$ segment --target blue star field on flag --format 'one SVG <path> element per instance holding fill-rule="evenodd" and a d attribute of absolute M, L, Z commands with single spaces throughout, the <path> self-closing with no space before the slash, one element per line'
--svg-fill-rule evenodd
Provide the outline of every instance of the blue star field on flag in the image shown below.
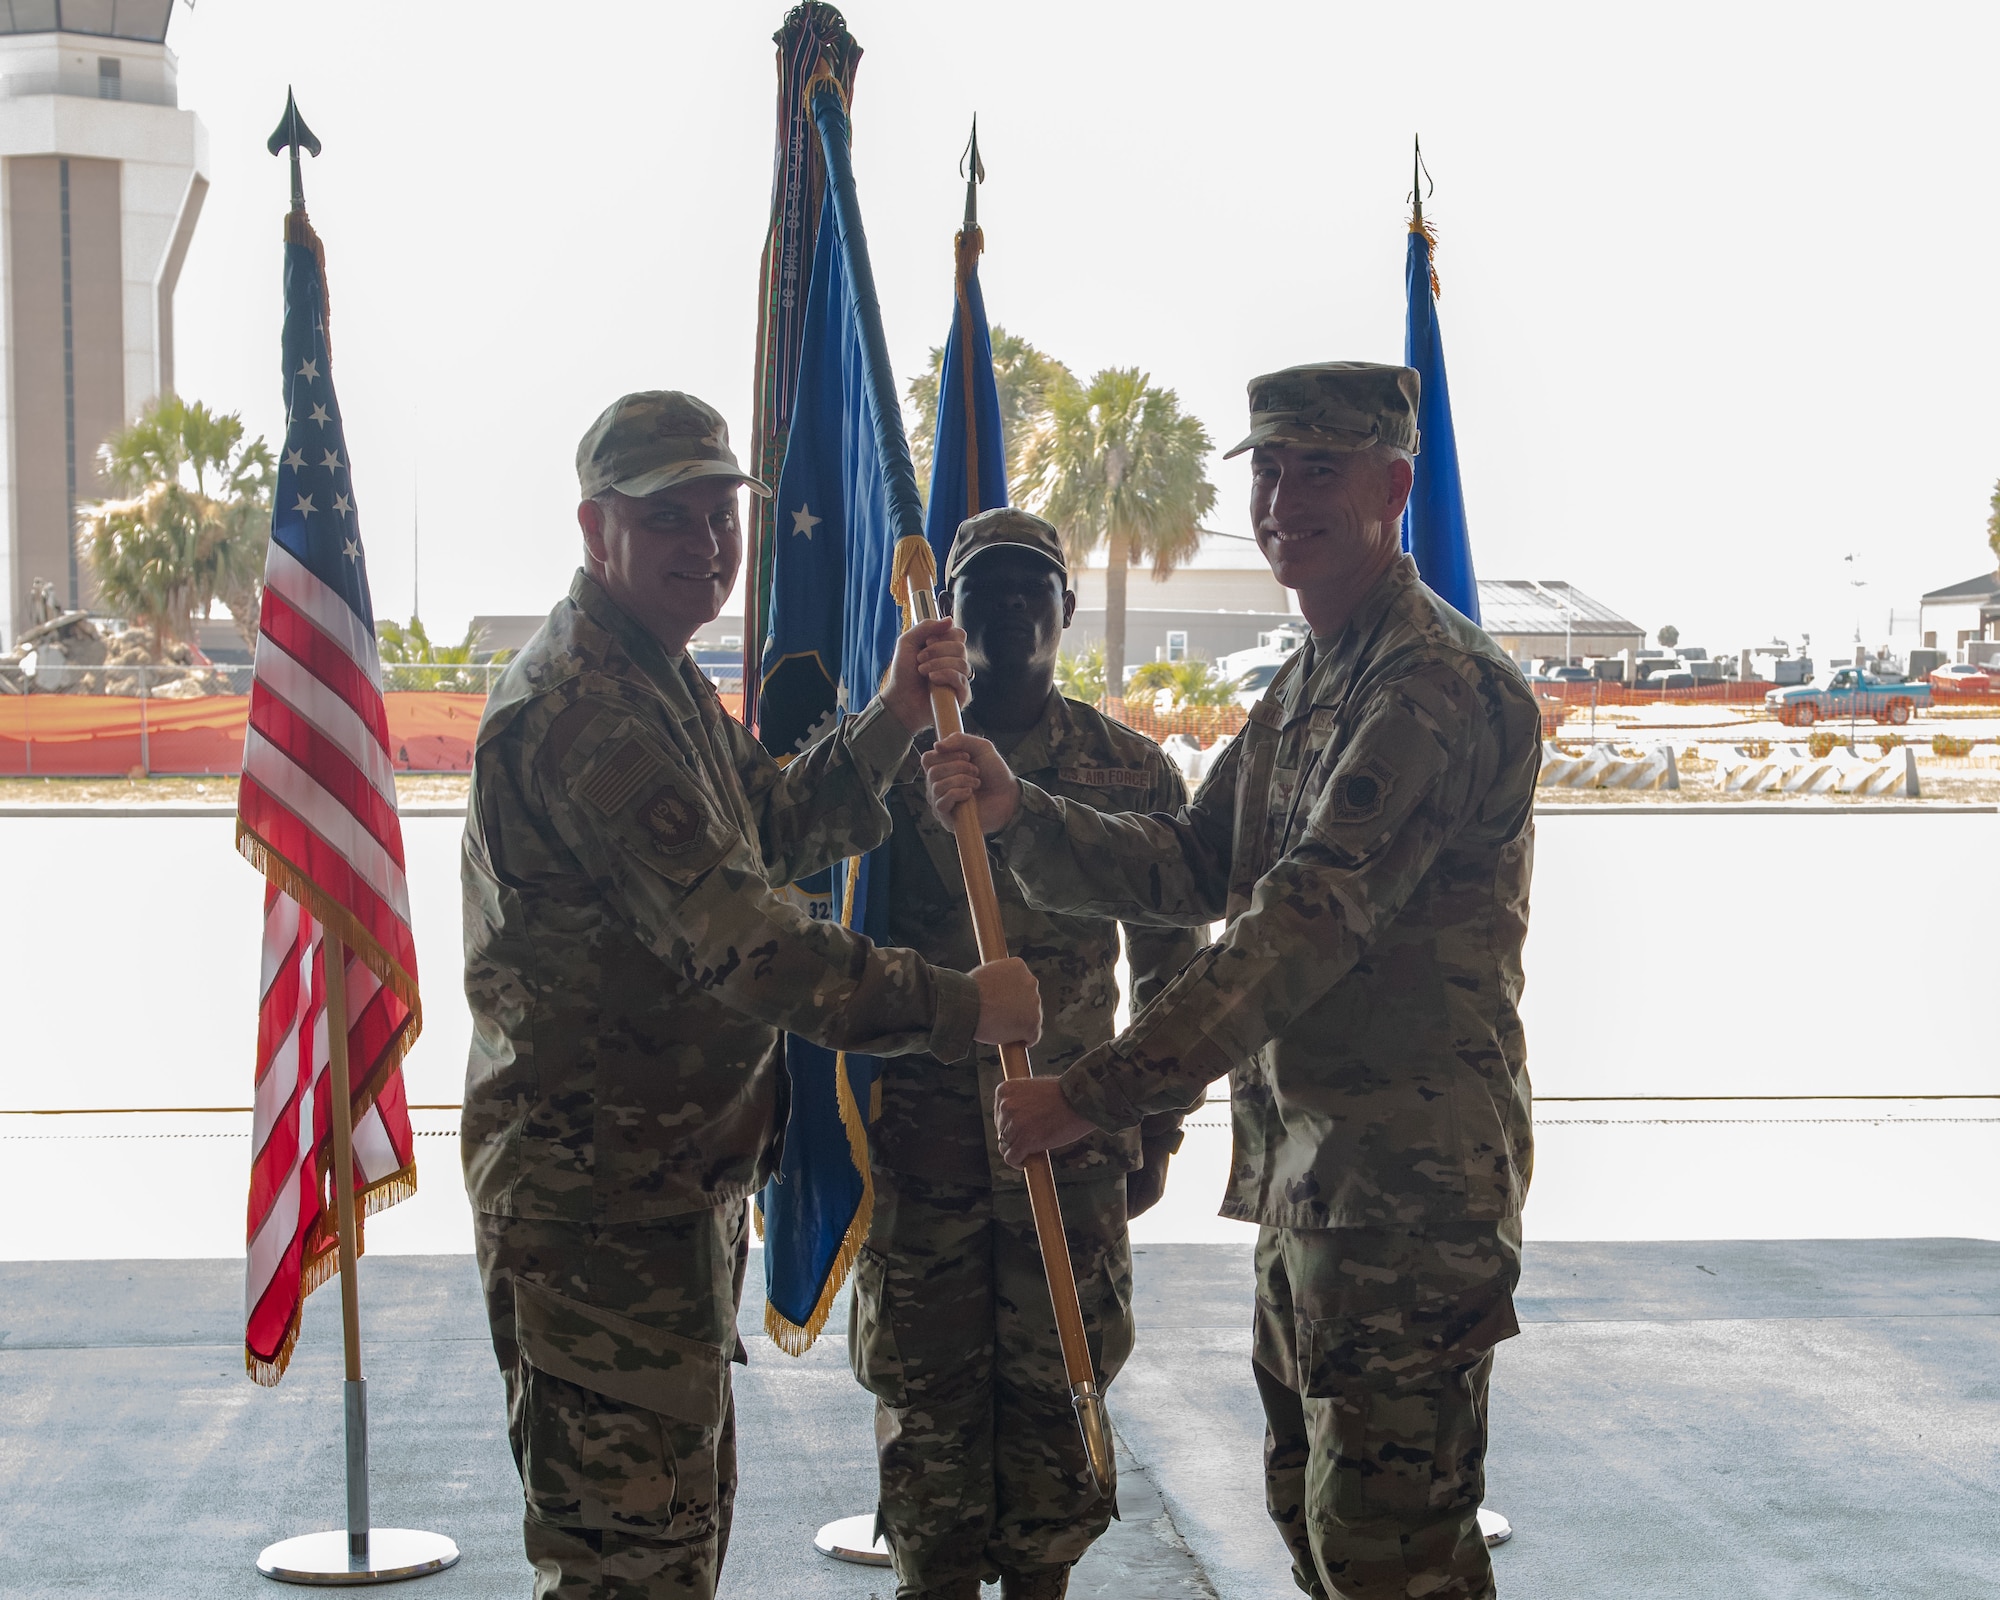
<path fill-rule="evenodd" d="M 272 538 L 349 603 L 362 627 L 373 636 L 374 620 L 340 410 L 331 380 L 321 267 L 310 246 L 286 243 L 286 314 L 282 339 L 283 383 L 288 402 L 287 425 L 274 496 Z"/>

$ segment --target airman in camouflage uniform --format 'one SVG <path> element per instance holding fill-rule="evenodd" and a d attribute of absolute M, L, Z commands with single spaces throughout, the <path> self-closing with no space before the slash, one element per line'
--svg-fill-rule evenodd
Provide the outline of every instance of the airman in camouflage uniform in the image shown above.
<path fill-rule="evenodd" d="M 878 843 L 890 829 L 882 798 L 928 709 L 927 681 L 963 686 L 963 649 L 945 624 L 905 637 L 880 699 L 781 770 L 723 709 L 683 648 L 692 631 L 719 612 L 741 556 L 735 509 L 742 473 L 718 414 L 685 394 L 628 395 L 603 415 L 578 450 L 587 567 L 495 688 L 479 731 L 463 853 L 466 985 L 474 1022 L 462 1126 L 464 1164 L 493 1339 L 508 1393 L 510 1438 L 526 1492 L 525 1542 L 540 1597 L 712 1597 L 727 1541 L 736 1470 L 728 1362 L 744 1358 L 734 1324 L 745 1264 L 744 1203 L 774 1169 L 786 1098 L 780 1031 L 882 1055 L 924 1049 L 953 1060 L 979 1037 L 1032 1036 L 1032 979 L 1018 962 L 955 973 L 812 919 L 774 888 Z"/>
<path fill-rule="evenodd" d="M 904 1600 L 977 1600 L 981 1576 L 1001 1580 L 1004 1600 L 1061 1596 L 1069 1568 L 1107 1527 L 1114 1500 L 1094 1487 L 1080 1438 L 1023 1177 L 1002 1160 L 987 1109 L 1001 1074 L 997 1049 L 981 1048 L 955 1057 L 908 1055 L 885 1062 L 871 1137 L 875 1202 L 870 1234 L 855 1269 L 850 1348 L 858 1380 L 876 1396 L 882 1520 Z M 1044 520 L 1002 508 L 963 523 L 944 572 L 975 676 L 966 725 L 1005 744 L 1014 771 L 1077 804 L 1108 811 L 1175 812 L 1187 799 L 1179 772 L 1153 741 L 1053 689 L 1054 660 L 1074 606 L 1059 534 Z M 1085 1325 L 1100 1388 L 1117 1375 L 1133 1343 L 1128 1213 L 1158 1199 L 1181 1117 L 1170 1110 L 1127 1129 L 1094 1133 L 1061 1151 L 1053 1161 Z M 1111 917 L 1063 915 L 1030 907 L 1004 875 L 995 882 L 1008 945 L 1037 975 L 1045 1019 L 1034 1070 L 1055 1075 L 1115 1034 L 1119 924 Z M 892 787 L 890 938 L 946 968 L 973 964 L 977 952 L 955 840 L 931 810 L 914 750 Z M 1186 929 L 1135 926 L 1125 930 L 1135 1007 L 1155 996 L 1201 945 Z"/>
<path fill-rule="evenodd" d="M 1480 630 L 1425 588 L 1396 538 L 1416 441 L 1417 374 L 1401 368 L 1334 363 L 1273 374 L 1252 383 L 1253 524 L 1277 578 L 1296 591 L 1315 640 L 1287 663 L 1192 803 L 1174 818 L 1105 815 L 1010 778 L 981 746 L 949 742 L 926 762 L 943 812 L 975 793 L 996 849 L 1035 905 L 1184 927 L 1226 914 L 1228 927 L 1119 1038 L 1076 1061 L 1056 1084 L 1003 1084 L 995 1117 L 1009 1159 L 1190 1102 L 1222 1072 L 1232 1076 L 1234 1157 L 1223 1215 L 1260 1224 L 1253 1362 L 1267 1417 L 1267 1498 L 1305 1593 L 1354 1600 L 1481 1600 L 1494 1586 L 1476 1518 L 1482 1496 L 1487 1382 L 1494 1345 L 1517 1331 L 1512 1306 L 1531 1150 L 1529 1090 L 1519 1012 L 1539 746 L 1536 707 L 1516 668 Z"/>

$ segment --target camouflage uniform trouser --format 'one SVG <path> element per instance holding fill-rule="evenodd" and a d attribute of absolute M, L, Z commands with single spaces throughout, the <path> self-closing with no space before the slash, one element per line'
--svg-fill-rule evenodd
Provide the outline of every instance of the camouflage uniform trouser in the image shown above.
<path fill-rule="evenodd" d="M 494 1346 L 507 1391 L 510 1441 L 525 1491 L 524 1539 L 538 1600 L 712 1600 L 726 1549 L 736 1480 L 735 1434 L 728 1361 L 740 1349 L 734 1326 L 746 1259 L 744 1206 L 738 1204 L 641 1223 L 590 1225 L 475 1214 L 475 1240 Z"/>
<path fill-rule="evenodd" d="M 1116 1497 L 1094 1489 L 1075 1416 L 1025 1188 L 951 1185 L 890 1174 L 876 1169 L 873 1223 L 854 1271 L 850 1347 L 856 1377 L 875 1397 L 882 1524 L 894 1558 L 899 1597 L 957 1592 L 1003 1571 L 1023 1577 L 1074 1563 L 1108 1525 Z M 1092 1182 L 1062 1185 L 1059 1194 L 1092 1359 L 1101 1388 L 1119 1373 L 1133 1345 L 1131 1262 L 1123 1174 Z"/>
<path fill-rule="evenodd" d="M 1293 1557 L 1295 1583 L 1316 1600 L 1489 1600 L 1495 1593 L 1491 1564 L 1476 1522 L 1484 1491 L 1488 1386 L 1494 1344 L 1518 1331 L 1511 1302 L 1520 1267 L 1519 1221 L 1443 1225 L 1419 1234 L 1378 1228 L 1261 1231 L 1256 1251 L 1255 1375 L 1267 1421 L 1265 1454 L 1267 1506 Z"/>

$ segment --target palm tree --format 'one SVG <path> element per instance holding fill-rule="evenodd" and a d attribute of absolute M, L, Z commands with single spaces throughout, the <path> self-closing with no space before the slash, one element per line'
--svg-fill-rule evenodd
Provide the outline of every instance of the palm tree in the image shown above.
<path fill-rule="evenodd" d="M 484 639 L 483 631 L 470 624 L 462 641 L 456 645 L 438 644 L 431 641 L 420 618 L 413 616 L 406 627 L 389 620 L 377 624 L 379 655 L 384 667 L 384 689 L 477 693 L 486 690 L 486 677 L 462 669 L 475 663 Z M 501 651 L 492 658 L 497 662 L 505 660 L 511 652 Z"/>
<path fill-rule="evenodd" d="M 1134 673 L 1127 686 L 1130 698 L 1149 691 L 1157 696 L 1163 690 L 1169 695 L 1171 710 L 1234 705 L 1240 688 L 1240 680 L 1221 676 L 1208 661 L 1184 660 L 1171 662 L 1157 661 L 1141 665 Z"/>
<path fill-rule="evenodd" d="M 1018 500 L 1022 454 L 1047 408 L 1047 395 L 1058 386 L 1075 387 L 1075 377 L 1063 363 L 995 324 L 990 331 L 1010 500 Z M 939 389 L 944 352 L 943 347 L 932 347 L 926 372 L 908 383 L 906 395 L 915 410 L 917 419 L 909 440 L 920 487 L 927 497 L 937 422 Z"/>
<path fill-rule="evenodd" d="M 1059 527 L 1073 568 L 1081 568 L 1100 545 L 1107 546 L 1105 642 L 1105 682 L 1110 692 L 1122 698 L 1128 569 L 1145 558 L 1159 579 L 1190 558 L 1200 546 L 1200 520 L 1213 508 L 1217 495 L 1203 468 L 1213 442 L 1198 419 L 1182 413 L 1176 392 L 1151 385 L 1150 375 L 1135 367 L 1100 370 L 1086 387 L 1055 385 L 1047 394 L 1047 409 L 1023 456 L 1021 503 Z"/>
<path fill-rule="evenodd" d="M 1064 696 L 1092 705 L 1101 705 L 1105 697 L 1104 646 L 1100 639 L 1078 652 L 1060 652 L 1055 669 L 1056 687 Z"/>
<path fill-rule="evenodd" d="M 275 463 L 262 437 L 245 445 L 240 415 L 220 415 L 170 394 L 152 403 L 131 426 L 112 436 L 99 450 L 99 468 L 118 496 L 80 507 L 79 553 L 94 575 L 100 602 L 152 631 L 156 660 L 175 643 L 192 643 L 196 616 L 206 616 L 217 599 L 227 605 L 240 635 L 254 648 Z"/>

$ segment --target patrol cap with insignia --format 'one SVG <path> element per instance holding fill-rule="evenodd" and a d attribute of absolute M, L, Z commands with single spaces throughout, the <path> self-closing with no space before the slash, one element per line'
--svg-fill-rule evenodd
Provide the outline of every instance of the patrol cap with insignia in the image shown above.
<path fill-rule="evenodd" d="M 1297 366 L 1255 378 L 1248 386 L 1251 432 L 1224 455 L 1226 459 L 1267 443 L 1308 444 L 1340 451 L 1361 450 L 1379 442 L 1416 454 L 1419 442 L 1418 426 L 1419 374 L 1405 366 L 1360 362 L 1323 362 Z"/>
<path fill-rule="evenodd" d="M 704 476 L 737 478 L 758 495 L 769 497 L 770 489 L 743 469 L 729 445 L 726 423 L 719 412 L 694 396 L 676 391 L 644 391 L 623 395 L 597 418 L 579 444 L 576 461 L 581 494 L 588 499 L 609 490 L 637 498 Z"/>
<path fill-rule="evenodd" d="M 1061 538 L 1056 528 L 1045 520 L 1017 508 L 1005 507 L 984 511 L 960 523 L 945 565 L 944 585 L 952 586 L 973 559 L 990 551 L 1005 548 L 1024 549 L 1046 560 L 1063 578 L 1067 589 L 1069 576 Z"/>

